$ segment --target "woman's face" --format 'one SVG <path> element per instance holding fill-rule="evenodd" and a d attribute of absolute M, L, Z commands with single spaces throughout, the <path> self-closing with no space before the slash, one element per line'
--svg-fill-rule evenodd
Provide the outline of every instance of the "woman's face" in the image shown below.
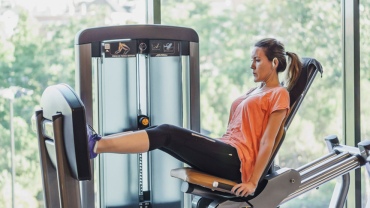
<path fill-rule="evenodd" d="M 253 70 L 254 82 L 266 82 L 273 74 L 276 70 L 272 67 L 272 62 L 268 60 L 263 49 L 264 48 L 254 47 L 252 51 L 251 58 L 251 69 Z"/>

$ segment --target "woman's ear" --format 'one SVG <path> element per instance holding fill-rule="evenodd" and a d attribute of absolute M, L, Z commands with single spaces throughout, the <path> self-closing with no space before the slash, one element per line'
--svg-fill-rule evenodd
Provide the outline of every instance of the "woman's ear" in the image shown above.
<path fill-rule="evenodd" d="M 276 59 L 275 57 L 272 61 L 272 67 L 275 68 L 275 67 L 278 63 L 277 57 Z M 276 63 L 275 64 L 275 62 L 276 62 Z"/>

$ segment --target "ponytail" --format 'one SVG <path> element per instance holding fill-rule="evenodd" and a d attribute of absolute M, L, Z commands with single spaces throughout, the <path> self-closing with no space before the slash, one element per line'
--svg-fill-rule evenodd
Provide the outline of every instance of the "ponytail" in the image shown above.
<path fill-rule="evenodd" d="M 290 52 L 286 52 L 285 49 L 284 44 L 277 40 L 273 38 L 265 38 L 255 43 L 254 47 L 259 47 L 264 49 L 265 54 L 269 61 L 273 61 L 274 58 L 278 59 L 279 63 L 277 69 L 277 73 L 283 72 L 286 70 L 288 70 L 286 74 L 284 85 L 289 92 L 293 88 L 297 81 L 300 75 L 302 64 L 297 54 Z"/>
<path fill-rule="evenodd" d="M 286 52 L 287 57 L 290 63 L 287 64 L 287 69 L 285 70 L 288 70 L 286 74 L 286 80 L 285 85 L 288 91 L 290 91 L 295 85 L 300 75 L 302 64 L 297 54 L 296 54 L 292 52 Z"/>

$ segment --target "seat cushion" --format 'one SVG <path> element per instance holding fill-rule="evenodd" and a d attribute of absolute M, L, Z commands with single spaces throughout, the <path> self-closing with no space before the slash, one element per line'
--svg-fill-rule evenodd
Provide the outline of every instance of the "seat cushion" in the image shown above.
<path fill-rule="evenodd" d="M 215 182 L 222 185 L 231 186 L 231 187 L 237 184 L 236 182 L 218 177 L 213 176 L 194 169 L 192 168 L 186 167 L 184 168 L 180 168 L 171 170 L 171 173 L 170 173 L 172 177 L 178 178 L 189 183 L 199 185 L 210 189 L 233 194 L 230 190 L 222 189 L 224 188 L 214 187 Z"/>

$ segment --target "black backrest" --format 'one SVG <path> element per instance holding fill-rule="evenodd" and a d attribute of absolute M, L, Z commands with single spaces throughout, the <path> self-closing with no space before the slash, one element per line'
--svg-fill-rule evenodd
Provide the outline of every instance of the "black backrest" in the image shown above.
<path fill-rule="evenodd" d="M 286 120 L 285 127 L 286 131 L 289 127 L 292 121 L 306 94 L 315 78 L 317 73 L 320 72 L 320 73 L 322 77 L 323 70 L 321 65 L 316 59 L 310 58 L 302 58 L 302 70 L 300 76 L 292 90 L 289 92 L 290 96 L 290 107 L 291 109 L 289 115 L 288 115 Z"/>
<path fill-rule="evenodd" d="M 315 59 L 311 58 L 302 58 L 302 69 L 299 77 L 296 83 L 289 93 L 290 97 L 290 111 L 285 121 L 284 128 L 284 134 L 280 140 L 275 150 L 272 154 L 268 165 L 263 175 L 267 175 L 266 174 L 270 168 L 271 164 L 272 164 L 277 153 L 284 140 L 285 134 L 301 104 L 307 93 L 318 72 L 322 75 L 323 71 L 321 64 Z"/>
<path fill-rule="evenodd" d="M 281 136 L 275 145 L 275 150 L 273 151 L 269 161 L 263 174 L 254 196 L 258 195 L 263 189 L 265 185 L 263 181 L 264 177 L 270 172 L 273 167 L 272 166 L 274 159 L 278 152 L 285 138 L 285 134 L 291 123 L 302 102 L 310 87 L 318 72 L 322 75 L 323 71 L 321 64 L 315 59 L 311 58 L 302 58 L 302 69 L 299 77 L 296 83 L 289 93 L 290 97 L 290 111 L 287 117 L 286 117 L 284 125 L 281 130 Z"/>

